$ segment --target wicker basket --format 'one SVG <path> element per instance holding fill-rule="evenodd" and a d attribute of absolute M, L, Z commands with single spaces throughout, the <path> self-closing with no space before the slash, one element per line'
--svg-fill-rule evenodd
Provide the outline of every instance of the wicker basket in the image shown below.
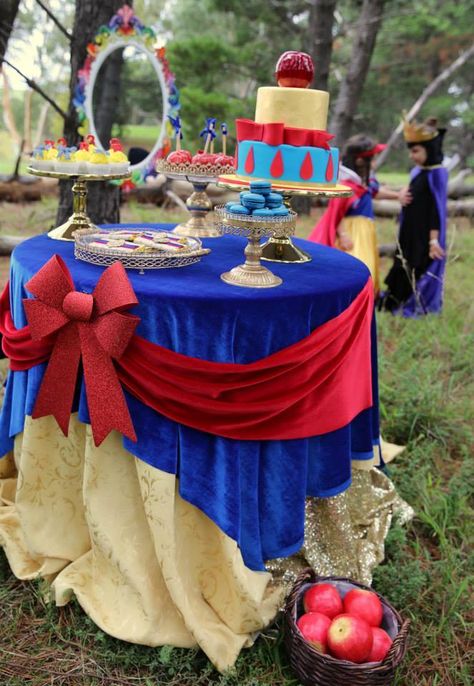
<path fill-rule="evenodd" d="M 318 652 L 305 640 L 296 625 L 297 618 L 304 613 L 302 602 L 303 596 L 308 587 L 317 582 L 330 582 L 343 591 L 350 587 L 374 590 L 351 580 L 335 577 L 318 577 L 309 567 L 300 573 L 286 602 L 284 623 L 285 643 L 292 668 L 304 686 L 386 686 L 392 683 L 395 676 L 395 672 L 406 652 L 409 620 L 403 620 L 397 611 L 381 596 L 377 594 L 382 603 L 384 615 L 381 627 L 394 637 L 393 643 L 385 659 L 381 663 L 357 664 L 343 660 L 338 660 L 329 655 Z"/>

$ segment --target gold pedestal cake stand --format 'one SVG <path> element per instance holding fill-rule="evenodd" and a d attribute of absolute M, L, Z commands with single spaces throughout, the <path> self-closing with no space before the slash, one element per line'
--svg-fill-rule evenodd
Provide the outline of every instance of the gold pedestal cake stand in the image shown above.
<path fill-rule="evenodd" d="M 302 263 L 311 261 L 311 256 L 293 243 L 290 235 L 275 231 L 262 247 L 262 260 L 286 263 Z M 302 186 L 298 184 L 272 182 L 272 191 L 280 193 L 283 197 L 286 206 L 291 210 L 291 198 L 297 196 L 301 197 L 322 198 L 349 197 L 352 195 L 352 189 L 341 184 L 336 184 L 332 187 L 317 186 Z M 224 188 L 238 192 L 249 190 L 251 181 L 258 181 L 258 179 L 245 178 L 234 175 L 223 175 L 218 178 L 217 185 Z"/>
<path fill-rule="evenodd" d="M 221 237 L 221 233 L 213 221 L 206 216 L 213 208 L 212 202 L 206 192 L 207 186 L 211 183 L 216 183 L 218 177 L 224 170 L 230 168 L 217 167 L 213 165 L 173 164 L 163 160 L 159 160 L 156 167 L 157 172 L 164 174 L 168 179 L 187 181 L 193 185 L 193 192 L 186 201 L 187 208 L 191 215 L 189 220 L 178 225 L 174 228 L 173 232 L 181 236 L 190 236 L 199 238 L 210 237 Z"/>
<path fill-rule="evenodd" d="M 284 217 L 279 216 L 264 218 L 233 214 L 227 211 L 223 205 L 215 208 L 217 223 L 220 233 L 224 233 L 240 235 L 247 237 L 248 243 L 244 251 L 246 259 L 244 264 L 235 267 L 221 275 L 221 279 L 225 282 L 234 285 L 255 288 L 266 288 L 278 286 L 282 283 L 282 279 L 274 274 L 260 263 L 262 251 L 260 240 L 263 236 L 272 236 L 275 232 L 283 236 L 289 236 L 295 232 L 296 214 L 290 210 L 290 214 Z"/>
<path fill-rule="evenodd" d="M 49 238 L 74 241 L 73 233 L 77 230 L 82 230 L 86 229 L 93 230 L 97 229 L 90 219 L 87 214 L 87 183 L 94 181 L 109 181 L 113 180 L 126 179 L 130 177 L 130 172 L 119 174 L 103 174 L 99 175 L 91 174 L 67 173 L 51 171 L 41 170 L 29 167 L 27 171 L 31 174 L 36 176 L 60 179 L 61 180 L 70 180 L 74 182 L 72 187 L 73 199 L 73 213 L 65 223 L 51 230 L 48 234 Z"/>

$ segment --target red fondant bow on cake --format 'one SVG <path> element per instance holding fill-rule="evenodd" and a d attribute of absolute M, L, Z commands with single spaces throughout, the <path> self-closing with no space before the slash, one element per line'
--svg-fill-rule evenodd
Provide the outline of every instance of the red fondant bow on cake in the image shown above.
<path fill-rule="evenodd" d="M 334 135 L 322 130 L 316 130 L 301 128 L 288 127 L 281 123 L 258 123 L 252 120 L 244 119 L 237 119 L 236 123 L 237 141 L 249 140 L 260 141 L 273 146 L 284 144 L 296 146 L 309 146 L 322 148 L 326 150 L 330 150 L 329 141 L 333 139 Z"/>
<path fill-rule="evenodd" d="M 55 335 L 54 347 L 34 407 L 33 418 L 53 415 L 65 435 L 67 436 L 80 360 L 83 366 L 88 407 L 95 444 L 99 446 L 113 428 L 135 441 L 136 436 L 122 389 L 112 359 L 118 360 L 124 353 L 139 321 L 138 317 L 122 312 L 138 303 L 134 292 L 121 263 L 117 262 L 104 271 L 92 294 L 75 291 L 71 276 L 62 258 L 55 254 L 25 286 L 36 298 L 23 300 L 32 340 L 36 340 Z"/>

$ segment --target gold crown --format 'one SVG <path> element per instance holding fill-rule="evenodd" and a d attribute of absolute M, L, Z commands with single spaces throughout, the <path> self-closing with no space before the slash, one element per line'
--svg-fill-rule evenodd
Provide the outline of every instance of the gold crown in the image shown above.
<path fill-rule="evenodd" d="M 436 124 L 436 119 L 432 118 L 427 121 L 422 123 L 417 123 L 415 119 L 410 123 L 406 118 L 406 114 L 403 113 L 402 121 L 403 123 L 403 132 L 406 143 L 419 143 L 428 141 L 434 139 L 439 134 Z"/>

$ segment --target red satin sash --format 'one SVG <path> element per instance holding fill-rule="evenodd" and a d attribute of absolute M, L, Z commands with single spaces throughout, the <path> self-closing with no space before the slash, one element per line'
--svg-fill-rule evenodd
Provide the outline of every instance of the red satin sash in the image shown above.
<path fill-rule="evenodd" d="M 237 140 L 240 142 L 244 140 L 261 141 L 269 145 L 274 146 L 285 144 L 295 146 L 308 146 L 322 148 L 329 151 L 330 147 L 329 143 L 335 136 L 323 130 L 317 130 L 291 127 L 287 127 L 284 123 L 258 123 L 252 120 L 244 119 L 236 119 L 236 128 Z"/>
<path fill-rule="evenodd" d="M 267 357 L 249 364 L 218 363 L 194 358 L 174 352 L 134 334 L 123 355 L 113 361 L 120 383 L 146 405 L 172 420 L 202 431 L 233 439 L 258 440 L 294 439 L 320 435 L 343 427 L 372 404 L 371 353 L 371 324 L 373 309 L 373 286 L 370 280 L 347 309 L 315 330 L 302 340 Z M 29 326 L 16 330 L 11 317 L 8 284 L 0 299 L 0 330 L 3 335 L 3 350 L 9 358 L 11 370 L 25 370 L 49 359 L 54 344 L 51 335 L 35 342 L 31 338 Z"/>

